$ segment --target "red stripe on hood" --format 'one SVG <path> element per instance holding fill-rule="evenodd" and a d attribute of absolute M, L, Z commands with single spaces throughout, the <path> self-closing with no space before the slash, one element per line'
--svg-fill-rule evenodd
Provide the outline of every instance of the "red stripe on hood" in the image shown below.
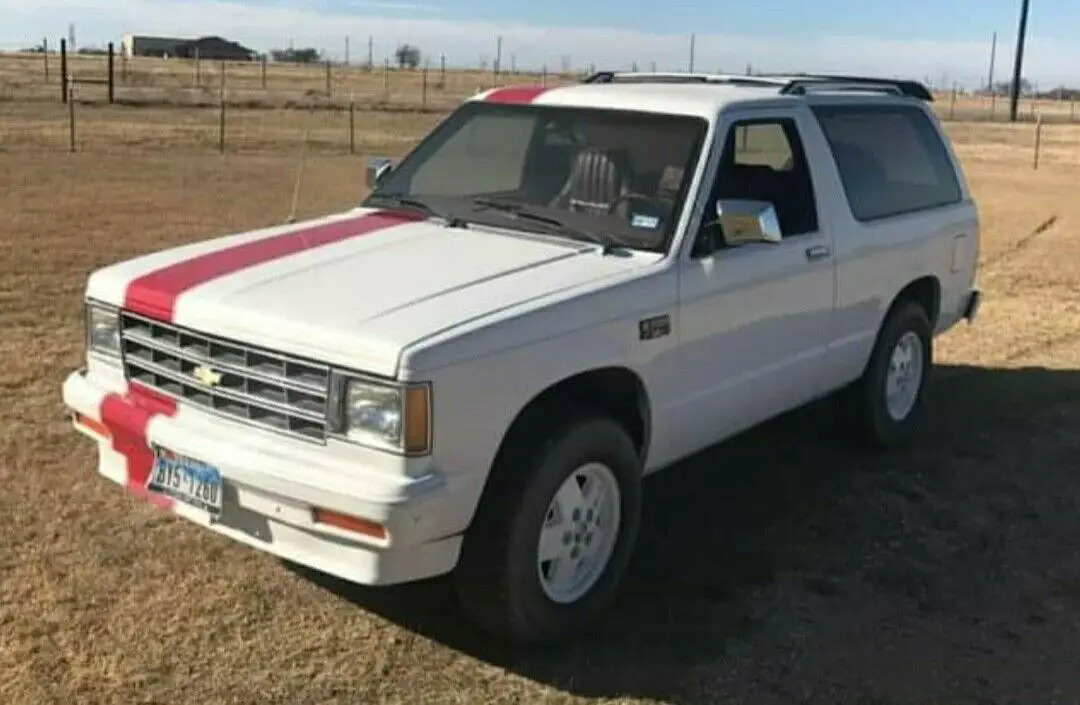
<path fill-rule="evenodd" d="M 164 267 L 137 278 L 129 284 L 125 296 L 124 307 L 137 313 L 168 322 L 173 321 L 178 296 L 197 286 L 244 269 L 304 251 L 372 233 L 395 225 L 422 220 L 419 214 L 379 211 L 342 221 L 292 231 L 205 254 Z M 174 506 L 173 499 L 149 492 L 145 486 L 152 470 L 154 458 L 147 436 L 148 428 L 153 418 L 160 416 L 173 417 L 177 410 L 177 402 L 136 384 L 130 385 L 124 394 L 109 394 L 100 405 L 100 419 L 112 435 L 112 449 L 125 457 L 127 466 L 126 488 L 133 494 L 147 499 L 160 508 L 168 510 Z"/>
<path fill-rule="evenodd" d="M 550 90 L 544 87 L 528 86 L 509 86 L 504 88 L 496 89 L 485 98 L 485 102 L 501 103 L 506 104 L 525 104 L 534 102 L 537 98 Z"/>
<path fill-rule="evenodd" d="M 378 211 L 350 219 L 284 233 L 201 255 L 166 266 L 137 278 L 128 285 L 124 303 L 126 309 L 158 320 L 173 321 L 176 303 L 182 294 L 200 285 L 245 269 L 304 251 L 376 232 L 398 224 L 419 221 L 423 216 L 411 213 Z"/>

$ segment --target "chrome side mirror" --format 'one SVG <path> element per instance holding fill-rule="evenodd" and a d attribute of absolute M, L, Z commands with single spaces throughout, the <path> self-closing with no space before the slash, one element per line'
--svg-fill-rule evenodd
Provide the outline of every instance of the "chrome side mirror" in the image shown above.
<path fill-rule="evenodd" d="M 366 185 L 370 188 L 374 188 L 385 175 L 390 172 L 393 167 L 393 161 L 388 157 L 373 157 L 368 160 L 366 171 Z"/>
<path fill-rule="evenodd" d="M 782 239 L 782 232 L 775 207 L 771 202 L 752 200 L 730 199 L 719 199 L 716 205 L 716 218 L 715 223 L 720 225 L 726 245 L 735 246 L 757 243 L 780 243 Z"/>

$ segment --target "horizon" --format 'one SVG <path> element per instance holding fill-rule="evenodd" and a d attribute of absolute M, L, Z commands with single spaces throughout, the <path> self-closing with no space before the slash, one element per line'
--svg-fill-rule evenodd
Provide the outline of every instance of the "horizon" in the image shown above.
<path fill-rule="evenodd" d="M 689 67 L 691 28 L 695 34 L 695 71 L 744 73 L 748 64 L 757 72 L 812 72 L 899 76 L 926 82 L 938 88 L 980 89 L 988 83 L 992 32 L 998 32 L 994 83 L 1007 83 L 1011 78 L 1019 0 L 957 0 L 944 9 L 927 0 L 912 0 L 905 9 L 879 2 L 873 5 L 842 0 L 821 0 L 813 12 L 796 0 L 765 0 L 740 6 L 690 11 L 680 8 L 657 10 L 639 0 L 597 0 L 569 23 L 560 7 L 573 7 L 571 0 L 553 0 L 542 7 L 507 8 L 491 0 L 460 0 L 452 6 L 441 0 L 408 1 L 312 0 L 294 8 L 278 0 L 41 0 L 30 7 L 22 0 L 0 0 L 0 11 L 7 20 L 0 29 L 0 50 L 10 51 L 37 46 L 47 37 L 52 48 L 75 25 L 75 47 L 101 47 L 128 34 L 179 37 L 220 36 L 261 52 L 291 47 L 320 49 L 330 60 L 344 61 L 348 40 L 350 64 L 367 63 L 369 35 L 374 38 L 373 56 L 377 65 L 401 43 L 416 45 L 433 64 L 444 54 L 450 67 L 471 69 L 493 64 L 498 36 L 502 36 L 502 68 L 561 71 L 568 57 L 571 70 L 630 69 L 633 63 L 643 70 L 684 71 Z M 1032 11 L 1025 54 L 1024 78 L 1043 92 L 1059 86 L 1080 86 L 1080 45 L 1070 39 L 1070 27 L 1080 27 L 1080 8 L 1035 3 Z M 614 7 L 637 10 L 637 16 L 619 25 L 595 26 Z M 984 16 L 978 29 L 966 24 L 947 30 L 944 25 L 966 19 L 977 8 Z M 938 19 L 924 23 L 918 36 L 900 36 L 899 27 L 911 32 L 912 15 Z M 679 15 L 701 13 L 697 21 Z M 180 7 L 195 11 L 179 16 Z"/>

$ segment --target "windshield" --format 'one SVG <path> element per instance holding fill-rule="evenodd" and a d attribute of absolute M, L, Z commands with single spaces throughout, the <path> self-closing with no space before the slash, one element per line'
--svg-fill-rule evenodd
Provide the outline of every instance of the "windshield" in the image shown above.
<path fill-rule="evenodd" d="M 470 221 L 539 231 L 564 237 L 611 241 L 627 247 L 664 252 L 668 246 L 709 124 L 698 117 L 560 106 L 510 105 L 470 102 L 458 109 L 382 179 L 364 205 L 379 206 L 406 198 L 415 207 L 418 200 L 432 213 Z"/>

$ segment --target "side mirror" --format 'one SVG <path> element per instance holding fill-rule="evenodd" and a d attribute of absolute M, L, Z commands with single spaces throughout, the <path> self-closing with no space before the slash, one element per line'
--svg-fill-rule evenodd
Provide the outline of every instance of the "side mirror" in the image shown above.
<path fill-rule="evenodd" d="M 380 179 L 390 172 L 393 167 L 393 161 L 388 157 L 373 157 L 368 160 L 366 171 L 366 185 L 370 188 L 374 188 L 378 183 Z"/>
<path fill-rule="evenodd" d="M 722 199 L 717 202 L 715 224 L 719 224 L 722 230 L 724 240 L 729 247 L 756 243 L 781 243 L 782 233 L 775 207 L 772 203 L 764 201 L 733 199 Z"/>

